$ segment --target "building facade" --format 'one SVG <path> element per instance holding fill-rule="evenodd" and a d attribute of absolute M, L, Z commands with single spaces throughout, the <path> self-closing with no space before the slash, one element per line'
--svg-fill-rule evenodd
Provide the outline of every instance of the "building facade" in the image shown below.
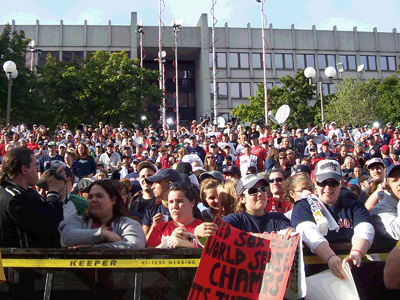
<path fill-rule="evenodd" d="M 309 66 L 315 67 L 317 73 L 316 77 L 322 80 L 323 94 L 332 93 L 334 89 L 334 83 L 340 81 L 339 74 L 332 81 L 324 76 L 324 69 L 329 66 L 335 67 L 339 63 L 343 63 L 344 71 L 341 75 L 356 78 L 361 75 L 357 72 L 358 65 L 364 65 L 363 79 L 372 78 L 381 79 L 391 75 L 397 68 L 399 57 L 399 35 L 396 29 L 389 33 L 379 32 L 374 28 L 373 32 L 359 32 L 356 27 L 351 31 L 338 31 L 335 26 L 332 30 L 316 30 L 314 25 L 311 30 L 296 30 L 293 25 L 290 29 L 274 29 L 271 23 L 265 32 L 268 53 L 266 57 L 268 68 L 267 82 L 269 87 L 280 86 L 279 78 L 288 75 L 294 76 L 296 72 Z M 74 58 L 82 59 L 89 53 L 99 50 L 111 52 L 126 51 L 130 58 L 141 58 L 140 38 L 137 29 L 137 13 L 132 11 L 130 26 L 112 25 L 110 21 L 107 25 L 88 25 L 86 21 L 81 25 L 64 25 L 62 20 L 59 25 L 40 25 L 38 20 L 35 25 L 19 25 L 12 21 L 12 30 L 24 30 L 27 37 L 35 40 L 36 48 L 41 48 L 41 54 L 34 57 L 34 64 L 45 65 L 46 54 L 50 53 L 61 60 L 70 61 Z M 217 62 L 218 112 L 228 120 L 231 109 L 242 103 L 249 103 L 248 96 L 256 95 L 257 85 L 263 81 L 261 28 L 251 28 L 249 23 L 246 28 L 230 28 L 226 22 L 224 27 L 215 27 Z M 182 27 L 178 35 L 179 83 L 180 112 L 182 121 L 188 121 L 206 114 L 211 114 L 213 105 L 212 36 L 207 14 L 202 14 L 196 27 Z M 175 72 L 172 63 L 176 55 L 173 50 L 174 38 L 172 27 L 167 26 L 162 39 L 166 53 L 166 65 L 167 117 L 174 117 L 175 100 L 173 96 L 175 89 L 173 79 Z M 158 70 L 158 30 L 158 26 L 144 26 L 143 50 L 145 54 L 144 67 Z"/>

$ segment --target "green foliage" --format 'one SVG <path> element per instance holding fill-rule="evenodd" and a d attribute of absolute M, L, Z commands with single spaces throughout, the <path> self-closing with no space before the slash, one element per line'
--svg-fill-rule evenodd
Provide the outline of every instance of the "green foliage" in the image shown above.
<path fill-rule="evenodd" d="M 161 103 L 163 92 L 156 86 L 155 82 L 159 76 L 157 71 L 152 71 L 139 67 L 139 60 L 130 60 L 125 52 L 109 54 L 100 50 L 85 58 L 81 65 L 76 61 L 69 63 L 62 62 L 55 58 L 49 56 L 44 67 L 38 69 L 39 79 L 39 88 L 46 102 L 51 103 L 57 112 L 54 116 L 54 124 L 65 121 L 74 125 L 81 123 L 91 124 L 100 121 L 108 123 L 115 123 L 122 121 L 128 124 L 139 121 L 139 116 L 145 112 L 146 102 L 157 105 Z"/>
<path fill-rule="evenodd" d="M 18 76 L 13 80 L 12 89 L 10 119 L 11 123 L 15 124 L 24 122 L 25 123 L 41 122 L 46 120 L 46 110 L 41 99 L 35 89 L 36 77 L 26 65 L 26 60 L 27 46 L 30 40 L 26 38 L 23 31 L 16 31 L 12 32 L 10 24 L 6 24 L 0 36 L 0 58 L 1 70 L 5 61 L 12 61 L 17 65 Z M 2 70 L 0 77 L 0 114 L 4 119 L 1 119 L 4 123 L 7 110 L 7 98 L 8 86 L 7 79 Z"/>
<path fill-rule="evenodd" d="M 379 119 L 379 99 L 380 97 L 378 89 L 380 82 L 373 79 L 362 81 L 359 79 L 356 80 L 350 77 L 349 77 L 342 80 L 340 84 L 336 84 L 336 93 L 330 97 L 329 101 L 325 106 L 325 118 L 327 123 L 334 121 L 340 124 L 350 124 L 357 125 L 370 124 Z"/>
<path fill-rule="evenodd" d="M 396 71 L 396 74 L 393 75 L 382 80 L 380 85 L 378 86 L 378 90 L 380 94 L 380 99 L 378 108 L 379 112 L 379 120 L 381 124 L 385 124 L 390 121 L 400 121 L 400 79 L 399 77 L 400 71 Z"/>
<path fill-rule="evenodd" d="M 314 85 L 310 85 L 307 78 L 304 75 L 304 71 L 299 71 L 294 78 L 288 75 L 279 79 L 284 86 L 280 87 L 275 86 L 269 91 L 268 98 L 268 110 L 271 111 L 275 114 L 279 107 L 285 104 L 289 105 L 291 109 L 290 115 L 286 123 L 294 126 L 299 123 L 301 127 L 305 127 L 307 122 L 314 122 L 319 120 L 319 110 L 318 106 L 313 107 L 309 106 L 309 101 L 314 96 L 316 88 Z M 263 84 L 259 84 L 256 96 L 249 97 L 250 101 L 250 105 L 242 104 L 233 109 L 232 112 L 235 116 L 246 122 L 251 122 L 260 118 L 265 119 L 264 92 L 264 88 Z"/>

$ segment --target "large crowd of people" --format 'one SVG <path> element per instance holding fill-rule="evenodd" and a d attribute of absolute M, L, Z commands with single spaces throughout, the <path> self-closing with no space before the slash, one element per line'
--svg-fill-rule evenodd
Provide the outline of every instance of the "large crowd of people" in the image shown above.
<path fill-rule="evenodd" d="M 358 267 L 374 241 L 386 239 L 400 240 L 400 218 L 398 214 L 400 194 L 400 121 L 395 128 L 392 122 L 382 126 L 354 126 L 342 124 L 340 129 L 335 122 L 323 126 L 307 124 L 306 128 L 290 128 L 286 125 L 273 129 L 268 125 L 253 123 L 247 127 L 236 118 L 221 128 L 206 119 L 199 123 L 195 120 L 187 127 L 163 124 L 140 128 L 126 128 L 122 121 L 116 128 L 111 124 L 81 125 L 74 131 L 65 123 L 52 130 L 44 126 L 8 125 L 1 129 L 0 154 L 1 165 L 0 190 L 0 247 L 26 247 L 45 248 L 66 247 L 70 249 L 89 248 L 137 249 L 152 248 L 203 247 L 206 239 L 216 233 L 218 227 L 213 221 L 217 216 L 240 230 L 255 233 L 279 233 L 289 239 L 294 231 L 301 232 L 305 244 L 326 263 L 333 274 L 342 279 L 346 277 L 343 267 L 346 262 Z M 351 251 L 343 260 L 331 249 L 330 243 L 351 242 Z M 400 288 L 395 268 L 390 268 L 388 286 Z"/>

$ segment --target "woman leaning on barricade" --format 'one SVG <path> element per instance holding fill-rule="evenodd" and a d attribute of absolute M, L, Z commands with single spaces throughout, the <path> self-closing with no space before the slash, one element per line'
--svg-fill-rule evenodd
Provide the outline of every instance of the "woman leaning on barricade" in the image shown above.
<path fill-rule="evenodd" d="M 201 247 L 194 235 L 194 231 L 197 226 L 203 223 L 201 215 L 195 215 L 196 197 L 191 187 L 185 182 L 174 182 L 169 186 L 168 201 L 168 207 L 172 220 L 168 222 L 160 222 L 154 227 L 147 242 L 147 247 L 152 248 L 176 248 L 180 247 L 187 248 L 197 248 Z"/>
<path fill-rule="evenodd" d="M 85 248 L 103 248 L 126 249 L 141 249 L 145 247 L 146 241 L 144 233 L 139 223 L 129 217 L 129 212 L 125 207 L 122 199 L 112 180 L 108 179 L 95 181 L 89 188 L 87 210 L 83 216 L 73 217 L 61 226 L 61 244 L 65 247 L 72 249 Z"/>
<path fill-rule="evenodd" d="M 328 264 L 329 268 L 334 275 L 342 279 L 346 278 L 343 268 L 345 264 L 356 265 L 359 267 L 362 259 L 369 249 L 373 242 L 375 231 L 373 226 L 370 221 L 370 217 L 369 213 L 361 202 L 339 197 L 340 187 L 340 182 L 342 178 L 342 174 L 339 163 L 334 160 L 324 160 L 317 163 L 315 171 L 315 186 L 316 196 L 309 193 L 300 195 L 300 200 L 296 202 L 293 208 L 291 219 L 291 224 L 297 231 L 302 233 L 303 240 L 308 247 L 318 256 Z M 329 243 L 352 243 L 352 247 L 350 253 L 342 261 L 329 246 Z"/>

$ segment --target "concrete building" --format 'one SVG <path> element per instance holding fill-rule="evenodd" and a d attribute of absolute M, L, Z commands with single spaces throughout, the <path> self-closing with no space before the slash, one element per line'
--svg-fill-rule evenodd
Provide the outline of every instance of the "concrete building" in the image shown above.
<path fill-rule="evenodd" d="M 400 37 L 395 28 L 391 33 L 377 32 L 376 28 L 371 32 L 359 32 L 356 27 L 351 31 L 338 31 L 335 25 L 332 30 L 316 30 L 314 25 L 311 30 L 287 29 L 274 29 L 271 23 L 265 32 L 268 48 L 267 61 L 268 67 L 268 86 L 280 85 L 279 78 L 288 75 L 294 76 L 297 71 L 312 65 L 317 71 L 316 77 L 323 82 L 324 94 L 333 92 L 333 84 L 323 73 L 325 68 L 342 62 L 345 69 L 343 76 L 358 77 L 357 66 L 364 64 L 365 68 L 363 78 L 375 78 L 380 79 L 391 75 L 397 68 L 399 57 Z M 27 37 L 35 40 L 36 46 L 42 50 L 41 55 L 35 58 L 35 64 L 44 65 L 48 52 L 62 60 L 69 61 L 74 57 L 81 59 L 91 52 L 101 50 L 111 52 L 126 51 L 131 58 L 140 58 L 139 36 L 137 32 L 137 13 L 132 11 L 130 26 L 112 25 L 110 21 L 107 25 L 88 25 L 86 21 L 81 25 L 64 25 L 62 20 L 59 25 L 40 25 L 38 20 L 35 25 L 20 25 L 12 21 L 12 30 L 24 30 Z M 248 97 L 255 94 L 257 84 L 263 81 L 261 28 L 251 28 L 250 23 L 246 28 L 229 28 L 227 22 L 224 27 L 216 27 L 216 34 L 218 105 L 218 112 L 226 118 L 230 118 L 230 110 L 240 104 L 249 102 Z M 180 111 L 182 121 L 197 118 L 204 114 L 211 114 L 212 102 L 212 43 L 211 29 L 208 25 L 208 14 L 202 14 L 196 27 L 183 27 L 178 35 L 178 44 L 180 95 Z M 175 100 L 173 96 L 175 85 L 172 81 L 175 73 L 172 63 L 174 59 L 173 45 L 174 39 L 172 27 L 167 26 L 162 39 L 167 55 L 166 62 L 167 115 L 174 116 Z M 158 70 L 157 56 L 158 50 L 158 26 L 144 26 L 145 35 L 143 45 L 146 55 L 144 62 L 145 67 Z M 334 83 L 341 79 L 334 77 Z"/>

